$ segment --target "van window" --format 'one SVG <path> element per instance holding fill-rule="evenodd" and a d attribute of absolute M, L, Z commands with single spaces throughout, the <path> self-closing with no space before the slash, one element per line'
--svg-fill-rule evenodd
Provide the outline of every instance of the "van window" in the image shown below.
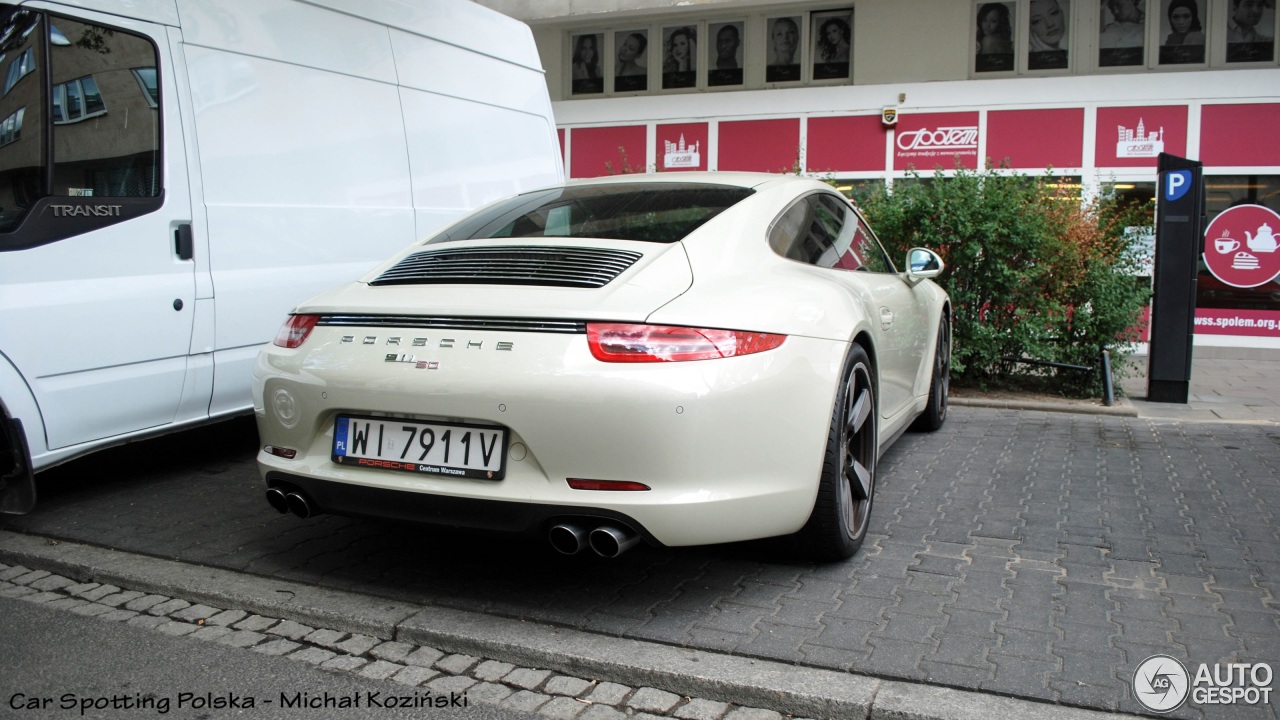
<path fill-rule="evenodd" d="M 34 201 L 48 194 L 42 166 L 44 145 L 42 73 L 37 72 L 35 58 L 44 56 L 44 32 L 41 14 L 6 7 L 5 23 L 0 30 L 0 47 L 5 75 L 3 96 L 0 100 L 0 117 L 4 117 L 7 125 L 12 117 L 14 132 L 11 140 L 0 146 L 0 232 L 9 231 L 20 221 Z M 20 115 L 22 119 L 20 130 L 17 121 Z"/>
<path fill-rule="evenodd" d="M 5 86 L 0 102 L 0 250 L 20 249 L 54 241 L 156 210 L 162 201 L 159 98 L 156 76 L 157 52 L 151 41 L 135 33 L 0 4 L 0 71 Z M 100 198 L 129 199 L 103 212 Z M 99 206 L 82 210 L 67 204 L 69 198 L 81 203 L 98 202 Z"/>
<path fill-rule="evenodd" d="M 62 118 L 54 120 L 53 196 L 84 197 L 146 197 L 159 195 L 159 127 L 157 113 L 145 88 L 139 85 L 133 68 L 157 65 L 155 50 L 149 41 L 131 34 L 63 18 L 52 20 L 71 44 L 51 47 L 51 81 L 57 96 L 59 88 L 65 88 L 66 103 Z"/>

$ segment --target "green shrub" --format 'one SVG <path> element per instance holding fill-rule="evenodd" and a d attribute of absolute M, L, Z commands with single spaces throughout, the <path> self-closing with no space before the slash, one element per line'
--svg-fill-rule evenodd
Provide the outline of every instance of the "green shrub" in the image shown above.
<path fill-rule="evenodd" d="M 1115 367 L 1122 368 L 1150 291 L 1135 275 L 1137 260 L 1124 228 L 1148 224 L 1140 208 L 1125 208 L 1113 194 L 1082 202 L 1078 195 L 1062 192 L 1054 176 L 1033 178 L 997 170 L 975 171 L 957 168 L 954 176 L 924 181 L 914 174 L 887 190 L 882 186 L 855 198 L 891 254 L 901 258 L 910 247 L 927 246 L 940 254 L 948 266 L 938 281 L 950 293 L 954 314 L 953 379 L 958 385 L 1030 387 L 1073 395 L 1101 393 L 1100 374 L 1054 370 L 1007 360 L 1016 357 L 1091 366 L 1098 364 L 1101 348 L 1110 349 Z"/>

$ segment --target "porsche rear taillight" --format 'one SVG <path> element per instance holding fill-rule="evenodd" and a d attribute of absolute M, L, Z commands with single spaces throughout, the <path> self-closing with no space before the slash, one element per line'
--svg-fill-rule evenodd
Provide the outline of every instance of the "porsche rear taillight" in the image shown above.
<path fill-rule="evenodd" d="M 595 358 L 604 362 L 632 363 L 643 362 L 673 362 L 733 357 L 758 353 L 779 347 L 785 340 L 785 335 L 729 330 L 640 324 L 588 323 L 587 332 L 590 351 Z"/>
<path fill-rule="evenodd" d="M 297 348 L 303 343 L 317 323 L 319 317 L 315 315 L 291 315 L 277 333 L 273 341 L 274 345 L 289 349 Z"/>

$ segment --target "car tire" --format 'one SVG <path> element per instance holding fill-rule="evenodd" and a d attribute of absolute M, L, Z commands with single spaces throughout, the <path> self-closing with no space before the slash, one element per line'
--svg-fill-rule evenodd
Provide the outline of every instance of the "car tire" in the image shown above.
<path fill-rule="evenodd" d="M 949 378 L 951 362 L 951 324 L 945 312 L 940 321 L 936 348 L 934 357 L 933 370 L 928 400 L 925 410 L 912 425 L 912 430 L 932 432 L 941 428 L 947 417 L 949 393 Z"/>
<path fill-rule="evenodd" d="M 866 351 L 857 343 L 851 348 L 836 397 L 815 505 L 806 526 L 801 530 L 800 539 L 808 555 L 821 561 L 838 561 L 852 556 L 863 543 L 869 522 L 878 456 L 878 418 L 875 373 Z"/>

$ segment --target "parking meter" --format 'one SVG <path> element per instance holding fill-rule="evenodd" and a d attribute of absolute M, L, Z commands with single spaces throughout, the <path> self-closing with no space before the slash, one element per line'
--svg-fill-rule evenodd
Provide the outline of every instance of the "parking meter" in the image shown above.
<path fill-rule="evenodd" d="M 1158 188 L 1154 275 L 1147 391 L 1147 401 L 1186 404 L 1189 395 L 1199 259 L 1203 251 L 1203 236 L 1205 224 L 1205 202 L 1201 163 L 1163 153 L 1158 158 Z"/>

